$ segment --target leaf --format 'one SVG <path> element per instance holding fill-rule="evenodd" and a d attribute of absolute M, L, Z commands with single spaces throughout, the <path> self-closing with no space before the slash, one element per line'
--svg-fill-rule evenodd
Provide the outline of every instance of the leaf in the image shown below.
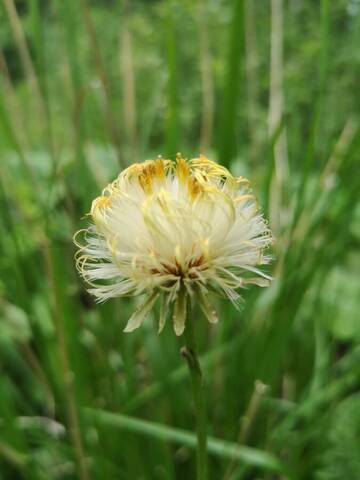
<path fill-rule="evenodd" d="M 256 285 L 260 287 L 269 287 L 271 284 L 271 280 L 266 278 L 260 277 L 250 277 L 252 278 L 243 279 L 243 283 L 244 285 L 248 284 L 252 284 Z"/>
<path fill-rule="evenodd" d="M 169 297 L 164 294 L 161 299 L 159 326 L 158 333 L 160 334 L 163 330 L 165 326 L 167 317 L 169 302 Z"/>
<path fill-rule="evenodd" d="M 185 328 L 185 324 L 187 311 L 186 312 L 187 304 L 187 298 L 185 290 L 181 288 L 176 298 L 175 303 L 173 317 L 174 330 L 176 335 L 179 336 L 182 334 Z"/>
<path fill-rule="evenodd" d="M 358 421 L 360 413 L 360 394 L 354 394 L 337 405 L 332 414 L 330 421 L 326 426 L 324 444 L 328 448 L 321 454 L 320 467 L 317 473 L 319 479 L 334 480 L 341 479 L 352 480 L 356 480 L 360 478 L 360 426 Z"/>
<path fill-rule="evenodd" d="M 197 440 L 195 434 L 182 429 L 175 428 L 125 415 L 108 412 L 103 410 L 86 408 L 85 412 L 88 417 L 99 423 L 99 425 L 123 429 L 123 430 L 138 433 L 155 439 L 170 441 L 192 448 L 196 448 L 197 444 Z M 246 464 L 259 467 L 267 470 L 280 472 L 284 470 L 279 460 L 272 454 L 264 451 L 215 438 L 209 437 L 207 446 L 209 453 L 224 458 L 233 459 L 237 459 Z"/>
<path fill-rule="evenodd" d="M 206 317 L 210 323 L 217 323 L 218 321 L 218 315 L 215 309 L 209 300 L 207 295 L 199 291 L 199 294 L 197 300 L 201 309 Z"/>
<path fill-rule="evenodd" d="M 156 292 L 152 292 L 140 306 L 136 308 L 134 312 L 131 316 L 124 330 L 127 333 L 131 332 L 136 329 L 141 325 L 145 318 L 151 310 L 159 294 Z"/>
<path fill-rule="evenodd" d="M 32 336 L 31 329 L 27 315 L 24 310 L 15 305 L 8 303 L 4 302 L 3 307 L 1 312 L 3 316 L 3 320 L 0 324 L 0 338 L 2 343 L 25 342 L 29 340 Z"/>

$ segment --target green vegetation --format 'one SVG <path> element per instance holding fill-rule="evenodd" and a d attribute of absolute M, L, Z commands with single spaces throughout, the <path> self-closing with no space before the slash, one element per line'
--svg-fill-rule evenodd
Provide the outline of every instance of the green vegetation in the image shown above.
<path fill-rule="evenodd" d="M 217 301 L 220 323 L 210 327 L 204 318 L 199 324 L 200 363 L 204 372 L 209 424 L 209 478 L 215 480 L 287 479 L 302 480 L 358 480 L 360 476 L 360 275 L 359 153 L 360 149 L 360 2 L 356 0 L 268 0 L 185 0 L 2 0 L 0 7 L 0 342 L 0 479 L 117 479 L 122 480 L 195 478 L 195 432 L 188 370 L 180 351 L 184 341 L 175 337 L 169 321 L 162 335 L 157 335 L 156 319 L 150 316 L 141 328 L 130 335 L 122 332 L 135 304 L 130 298 L 95 305 L 74 269 L 72 234 L 85 226 L 92 199 L 126 165 L 162 154 L 174 158 L 177 151 L 191 158 L 202 152 L 251 180 L 276 238 L 272 270 L 275 280 L 269 289 L 253 287 L 243 291 L 244 302 L 239 313 L 229 302 Z"/>

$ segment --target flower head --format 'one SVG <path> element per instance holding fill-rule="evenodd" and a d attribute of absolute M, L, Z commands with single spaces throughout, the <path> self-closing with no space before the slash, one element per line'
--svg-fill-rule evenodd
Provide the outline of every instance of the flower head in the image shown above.
<path fill-rule="evenodd" d="M 217 322 L 217 315 L 209 300 L 209 293 L 221 293 L 235 303 L 240 299 L 238 289 L 250 283 L 265 287 L 272 278 L 256 266 L 268 263 L 271 258 L 264 252 L 272 241 L 271 233 L 260 212 L 256 198 L 252 194 L 248 180 L 243 177 L 233 177 L 228 170 L 203 156 L 187 161 L 178 155 L 175 161 L 159 158 L 132 165 L 123 171 L 116 180 L 105 188 L 102 195 L 93 201 L 90 214 L 93 223 L 85 232 L 85 245 L 78 245 L 77 268 L 90 286 L 89 292 L 102 302 L 111 297 L 145 294 L 145 300 L 135 311 L 128 322 L 125 331 L 132 331 L 140 325 L 159 297 L 162 301 L 159 324 L 159 331 L 163 330 L 168 310 L 172 308 L 175 334 L 181 335 L 185 327 L 187 303 L 191 297 L 195 299 L 210 322 Z"/>

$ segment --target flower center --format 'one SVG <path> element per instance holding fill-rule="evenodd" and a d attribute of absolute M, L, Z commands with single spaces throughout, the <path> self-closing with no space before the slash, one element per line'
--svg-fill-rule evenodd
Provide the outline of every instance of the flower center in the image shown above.
<path fill-rule="evenodd" d="M 176 260 L 172 263 L 161 262 L 161 267 L 151 269 L 151 273 L 155 275 L 172 275 L 181 278 L 185 278 L 194 279 L 198 277 L 197 270 L 203 270 L 205 266 L 204 256 L 202 255 L 189 261 L 187 265 L 182 265 Z"/>

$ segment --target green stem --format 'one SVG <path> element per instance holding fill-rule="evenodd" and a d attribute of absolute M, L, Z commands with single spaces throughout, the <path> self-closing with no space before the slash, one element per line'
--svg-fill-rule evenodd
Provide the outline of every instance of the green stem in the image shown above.
<path fill-rule="evenodd" d="M 197 347 L 195 338 L 193 321 L 188 319 L 184 333 L 185 343 L 186 346 L 182 349 L 182 355 L 186 358 L 190 374 L 195 411 L 197 432 L 197 480 L 207 480 L 207 430 L 206 405 L 202 379 L 202 375 L 197 353 Z"/>

